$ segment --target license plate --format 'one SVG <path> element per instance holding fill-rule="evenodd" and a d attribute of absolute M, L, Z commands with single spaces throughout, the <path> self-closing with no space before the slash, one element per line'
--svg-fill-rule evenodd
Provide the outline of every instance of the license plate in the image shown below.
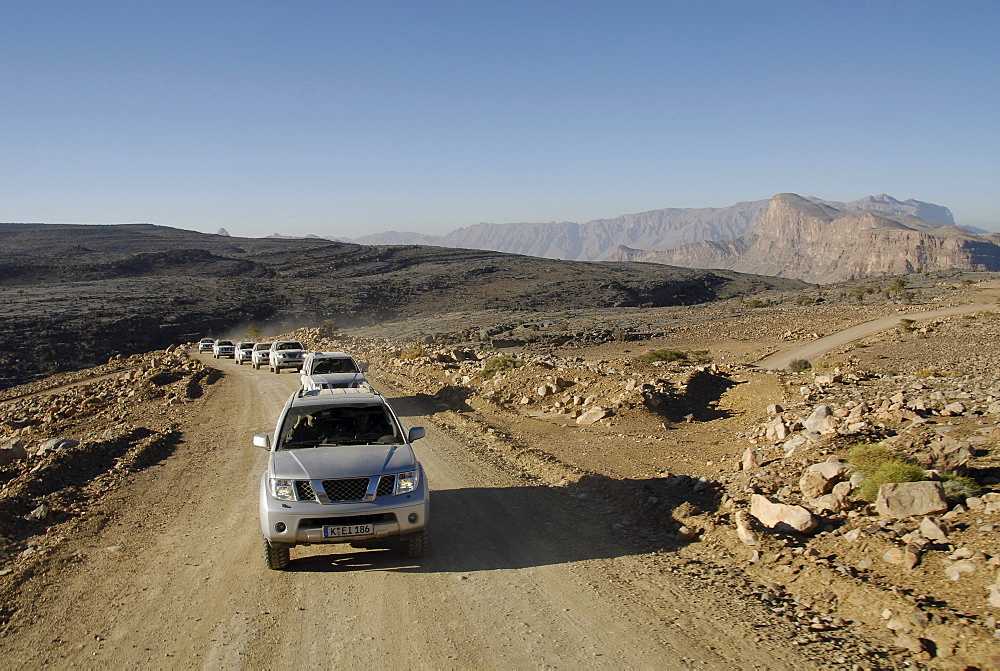
<path fill-rule="evenodd" d="M 374 535 L 374 529 L 372 524 L 362 524 L 358 525 L 328 526 L 323 526 L 323 534 L 324 538 L 330 538 L 351 536 Z"/>

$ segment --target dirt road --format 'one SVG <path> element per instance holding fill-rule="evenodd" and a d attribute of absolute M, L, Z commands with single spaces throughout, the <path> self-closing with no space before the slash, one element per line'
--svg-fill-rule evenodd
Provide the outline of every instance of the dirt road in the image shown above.
<path fill-rule="evenodd" d="M 294 549 L 288 571 L 268 571 L 262 563 L 255 496 L 267 453 L 250 445 L 251 434 L 270 431 L 281 405 L 299 381 L 296 374 L 275 375 L 201 357 L 225 372 L 182 428 L 184 439 L 169 456 L 105 498 L 74 535 L 62 539 L 48 569 L 24 584 L 26 603 L 0 643 L 3 668 L 289 668 L 293 666 L 411 668 L 810 668 L 790 640 L 757 646 L 768 620 L 748 621 L 738 608 L 668 572 L 662 572 L 610 523 L 602 504 L 569 496 L 566 491 L 517 479 L 488 464 L 425 418 L 418 398 L 397 398 L 393 403 L 409 426 L 427 425 L 428 437 L 415 445 L 433 488 L 431 545 L 427 557 L 413 561 L 387 550 L 354 550 L 345 545 Z"/>
<path fill-rule="evenodd" d="M 983 303 L 946 308 L 932 311 L 896 315 L 865 322 L 783 352 L 773 354 L 757 362 L 756 366 L 774 370 L 787 369 L 792 360 L 799 359 L 809 360 L 815 357 L 865 337 L 896 327 L 902 319 L 923 320 L 934 319 L 996 309 L 997 305 Z"/>

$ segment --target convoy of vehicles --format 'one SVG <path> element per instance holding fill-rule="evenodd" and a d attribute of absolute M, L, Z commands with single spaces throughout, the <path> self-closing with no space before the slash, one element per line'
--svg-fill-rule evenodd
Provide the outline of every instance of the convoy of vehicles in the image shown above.
<path fill-rule="evenodd" d="M 290 563 L 290 550 L 297 545 L 346 543 L 356 548 L 399 546 L 408 557 L 422 557 L 428 545 L 429 511 L 429 487 L 411 444 L 426 434 L 423 426 L 405 430 L 387 400 L 365 380 L 366 367 L 346 352 L 306 352 L 299 341 L 254 342 L 204 339 L 198 343 L 198 352 L 212 351 L 213 357 L 230 356 L 240 365 L 247 360 L 256 370 L 265 365 L 278 374 L 285 367 L 300 368 L 302 387 L 288 399 L 278 418 L 274 433 L 254 435 L 253 445 L 269 450 L 268 464 L 259 485 L 259 517 L 265 563 L 269 569 L 285 569 Z"/>

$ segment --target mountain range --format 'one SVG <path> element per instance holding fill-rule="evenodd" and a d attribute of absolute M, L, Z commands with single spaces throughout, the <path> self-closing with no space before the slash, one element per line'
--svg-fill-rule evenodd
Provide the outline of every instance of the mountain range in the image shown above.
<path fill-rule="evenodd" d="M 770 205 L 770 200 L 764 199 L 718 208 L 670 208 L 624 215 L 609 219 L 596 219 L 585 222 L 513 223 L 482 223 L 460 228 L 440 236 L 391 231 L 364 236 L 349 241 L 363 244 L 386 245 L 415 244 L 499 251 L 564 260 L 602 260 L 617 252 L 619 246 L 645 250 L 667 250 L 691 243 L 734 239 L 748 232 L 756 225 Z M 849 202 L 828 201 L 811 197 L 806 200 L 846 211 L 876 211 L 894 215 L 908 215 L 942 224 L 955 225 L 951 212 L 945 207 L 911 199 L 900 201 L 884 193 Z"/>

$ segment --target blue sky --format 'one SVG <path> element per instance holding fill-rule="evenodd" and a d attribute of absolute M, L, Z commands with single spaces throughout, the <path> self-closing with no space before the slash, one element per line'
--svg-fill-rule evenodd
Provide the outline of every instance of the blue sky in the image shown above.
<path fill-rule="evenodd" d="M 0 222 L 147 222 L 209 232 L 225 226 L 232 235 L 313 234 L 351 237 L 389 229 L 439 233 L 478 222 L 579 221 L 667 207 L 723 206 L 789 191 L 838 201 L 884 192 L 948 206 L 959 222 L 1000 231 L 1000 2 L 770 2 L 406 1 L 140 2 L 0 0 Z"/>

